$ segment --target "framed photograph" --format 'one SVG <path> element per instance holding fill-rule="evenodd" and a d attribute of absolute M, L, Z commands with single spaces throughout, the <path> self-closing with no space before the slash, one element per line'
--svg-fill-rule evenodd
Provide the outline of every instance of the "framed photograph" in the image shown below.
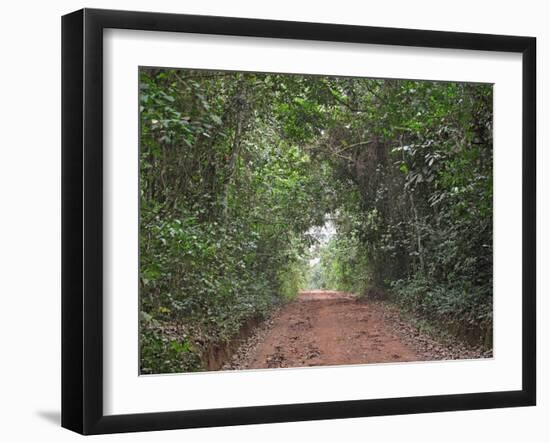
<path fill-rule="evenodd" d="M 536 405 L 536 331 L 535 38 L 523 37 L 155 13 L 83 9 L 62 18 L 62 426 L 83 434 L 94 434 Z"/>

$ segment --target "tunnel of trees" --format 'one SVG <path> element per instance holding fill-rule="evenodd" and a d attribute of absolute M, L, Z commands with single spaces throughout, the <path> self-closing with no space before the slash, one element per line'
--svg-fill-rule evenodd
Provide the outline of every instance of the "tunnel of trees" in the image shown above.
<path fill-rule="evenodd" d="M 251 319 L 260 319 L 306 286 L 347 291 L 363 297 L 381 297 L 456 336 L 490 345 L 492 334 L 492 85 L 464 83 L 140 68 L 140 365 L 142 373 L 183 372 L 204 369 L 207 349 L 232 340 Z M 335 234 L 321 244 L 314 228 L 331 224 Z"/>

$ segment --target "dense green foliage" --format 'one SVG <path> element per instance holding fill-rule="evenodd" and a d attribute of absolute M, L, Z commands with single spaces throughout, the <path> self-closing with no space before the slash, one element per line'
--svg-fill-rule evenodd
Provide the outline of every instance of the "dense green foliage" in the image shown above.
<path fill-rule="evenodd" d="M 231 339 L 247 320 L 263 315 L 283 297 L 294 297 L 302 283 L 306 263 L 303 256 L 311 240 L 305 234 L 311 225 L 322 223 L 326 196 L 323 190 L 324 175 L 298 145 L 310 141 L 316 128 L 296 123 L 304 104 L 295 102 L 301 87 L 299 79 L 268 75 L 142 70 L 140 88 L 141 116 L 140 185 L 140 286 L 142 319 L 141 368 L 144 373 L 200 369 L 206 362 L 201 360 L 209 346 Z M 178 324 L 178 334 L 170 335 L 170 328 Z M 183 358 L 181 354 L 192 353 L 200 358 Z"/>
<path fill-rule="evenodd" d="M 140 281 L 141 371 L 147 373 L 191 371 L 203 369 L 208 348 L 231 340 L 247 321 L 263 316 L 275 305 L 295 295 L 305 284 L 308 261 L 316 241 L 309 228 L 323 225 L 329 214 L 338 232 L 321 251 L 321 261 L 316 270 L 316 284 L 366 294 L 371 287 L 386 288 L 396 300 L 422 316 L 454 326 L 457 333 L 473 333 L 477 338 L 491 335 L 492 299 L 492 87 L 484 85 L 178 70 L 147 69 L 140 70 Z"/>
<path fill-rule="evenodd" d="M 325 276 L 324 285 L 363 294 L 371 287 L 390 289 L 389 294 L 406 308 L 440 324 L 470 340 L 489 344 L 492 336 L 492 88 L 487 85 L 401 81 L 367 82 L 370 93 L 352 95 L 355 105 L 348 107 L 348 130 L 335 128 L 328 150 L 334 152 L 336 144 L 341 146 L 332 164 L 340 186 L 347 187 L 348 193 L 339 193 L 341 200 L 337 214 L 338 233 L 322 254 L 321 267 Z M 361 90 L 355 82 L 353 91 Z M 352 111 L 361 107 L 361 113 Z"/>

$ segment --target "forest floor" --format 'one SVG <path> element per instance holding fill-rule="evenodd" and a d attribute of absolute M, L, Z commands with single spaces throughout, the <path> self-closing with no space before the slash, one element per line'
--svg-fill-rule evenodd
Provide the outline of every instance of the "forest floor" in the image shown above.
<path fill-rule="evenodd" d="M 254 369 L 398 362 L 474 358 L 489 358 L 491 354 L 476 348 L 470 348 L 458 343 L 443 343 L 424 333 L 403 317 L 395 307 L 385 302 L 359 299 L 350 294 L 336 291 L 304 291 L 294 300 L 283 306 L 257 328 L 249 338 L 245 340 L 230 360 L 222 369 Z"/>

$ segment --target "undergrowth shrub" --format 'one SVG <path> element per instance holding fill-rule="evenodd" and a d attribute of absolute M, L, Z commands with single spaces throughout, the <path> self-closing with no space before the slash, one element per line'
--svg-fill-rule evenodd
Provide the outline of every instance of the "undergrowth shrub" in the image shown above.
<path fill-rule="evenodd" d="M 492 299 L 491 294 L 481 288 L 472 286 L 466 282 L 459 284 L 445 286 L 431 282 L 421 277 L 408 280 L 398 280 L 392 283 L 393 300 L 408 311 L 413 313 L 436 324 L 441 328 L 470 342 L 490 346 L 492 341 Z"/>

